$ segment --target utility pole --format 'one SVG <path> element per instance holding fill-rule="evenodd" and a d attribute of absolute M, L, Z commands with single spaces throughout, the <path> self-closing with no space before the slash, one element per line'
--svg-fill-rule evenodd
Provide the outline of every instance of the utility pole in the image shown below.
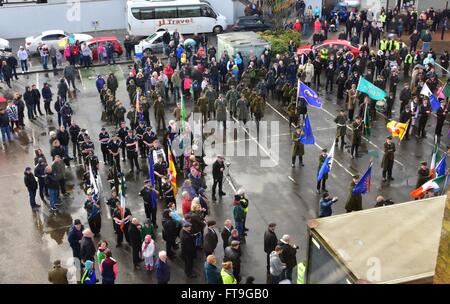
<path fill-rule="evenodd" d="M 443 23 L 441 35 L 441 40 L 444 40 L 444 37 L 445 27 Z M 448 1 L 446 1 L 446 9 L 445 9 L 447 12 L 448 8 Z"/>

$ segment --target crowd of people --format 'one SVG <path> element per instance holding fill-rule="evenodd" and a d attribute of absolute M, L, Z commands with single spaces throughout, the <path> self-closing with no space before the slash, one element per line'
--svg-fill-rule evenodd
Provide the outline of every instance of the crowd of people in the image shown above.
<path fill-rule="evenodd" d="M 157 282 L 163 284 L 170 282 L 170 264 L 179 248 L 187 278 L 198 277 L 193 267 L 195 258 L 205 257 L 203 274 L 208 284 L 235 284 L 241 282 L 241 257 L 248 231 L 246 224 L 249 200 L 244 189 L 238 189 L 232 201 L 232 212 L 220 232 L 223 245 L 223 262 L 218 265 L 217 256 L 219 239 L 216 219 L 211 216 L 209 198 L 205 195 L 207 165 L 199 152 L 184 113 L 184 103 L 191 103 L 203 122 L 216 119 L 225 130 L 227 119 L 245 123 L 253 119 L 258 123 L 263 117 L 267 101 L 275 100 L 286 110 L 292 130 L 292 168 L 299 157 L 299 166 L 303 167 L 304 145 L 299 141 L 309 103 L 298 95 L 297 84 L 299 80 L 319 92 L 324 88 L 321 82 L 325 78 L 325 92 L 334 92 L 333 85 L 337 86 L 337 102 L 345 106 L 336 118 L 336 146 L 347 147 L 351 158 L 361 157 L 358 152 L 365 133 L 364 116 L 368 114 L 368 120 L 375 121 L 382 111 L 389 119 L 394 117 L 393 108 L 400 101 L 399 123 L 408 123 L 405 139 L 426 137 L 428 121 L 432 111 L 429 97 L 421 94 L 425 84 L 433 94 L 447 83 L 440 83 L 439 77 L 446 77 L 450 58 L 446 51 L 438 57 L 430 46 L 431 34 L 448 17 L 431 9 L 421 14 L 415 11 L 399 12 L 382 9 L 378 21 L 364 11 L 352 12 L 345 24 L 346 30 L 338 37 L 356 44 L 362 42 L 356 56 L 350 50 L 337 48 L 298 53 L 295 46 L 284 54 L 273 54 L 269 48 L 258 54 L 218 54 L 214 46 L 209 45 L 206 34 L 194 36 L 195 43 L 188 45 L 180 44 L 176 35 L 165 41 L 165 59 L 148 52 L 136 60 L 125 83 L 121 84 L 113 73 L 106 77 L 98 75 L 95 83 L 103 110 L 102 119 L 117 131 L 110 133 L 105 128 L 96 136 L 78 125 L 70 105 L 70 98 L 76 95 L 75 66 L 80 64 L 80 50 L 85 64 L 91 64 L 80 45 L 68 45 L 63 54 L 70 63 L 65 64 L 63 76 L 58 85 L 53 108 L 58 117 L 58 129 L 50 135 L 51 154 L 46 157 L 41 149 L 36 149 L 34 168 L 25 168 L 24 181 L 29 193 L 31 209 L 39 208 L 35 198 L 38 191 L 43 204 L 49 202 L 50 209 L 55 212 L 63 202 L 60 195 L 67 196 L 65 170 L 72 160 L 83 166 L 86 195 L 84 207 L 89 228 L 84 228 L 80 219 L 75 220 L 67 236 L 74 257 L 80 259 L 82 266 L 81 284 L 95 284 L 100 276 L 103 283 L 114 283 L 120 271 L 107 240 L 99 240 L 102 227 L 102 212 L 110 212 L 118 251 L 124 239 L 133 251 L 133 267 L 138 270 L 143 261 L 145 271 L 155 271 Z M 268 281 L 274 284 L 284 281 L 304 283 L 305 262 L 297 262 L 296 252 L 299 248 L 286 233 L 279 239 L 275 233 L 276 223 L 269 223 L 264 236 Z M 54 94 L 46 83 L 40 91 L 34 84 L 22 94 L 16 92 L 5 110 L 0 110 L 0 125 L 3 143 L 13 139 L 14 129 L 24 127 L 25 107 L 29 121 L 42 114 L 39 101 L 44 100 L 45 115 L 53 115 L 52 104 Z M 130 173 L 139 173 L 144 164 L 155 169 L 140 191 L 146 218 L 142 223 L 121 201 L 125 182 L 123 163 L 128 158 Z M 222 187 L 225 169 L 224 156 L 218 156 L 212 167 L 212 201 L 228 198 Z M 391 137 L 386 137 L 382 166 L 383 182 L 392 181 L 396 145 Z M 317 193 L 321 194 L 319 217 L 332 216 L 332 206 L 339 198 L 331 196 L 326 188 L 327 174 L 317 184 Z M 106 211 L 102 206 L 96 180 L 99 174 L 101 152 L 104 165 L 110 167 L 108 178 L 110 186 Z M 356 89 L 361 76 L 389 94 L 385 102 L 378 103 Z M 313 39 L 316 44 L 326 39 L 331 25 L 339 26 L 335 19 L 316 18 Z M 345 208 L 347 212 L 362 210 L 362 195 L 351 192 L 361 177 L 353 175 Z M 298 20 L 291 26 L 300 33 L 317 12 L 306 8 L 301 0 L 297 4 Z M 441 100 L 434 133 L 439 143 L 448 108 L 448 96 L 437 94 Z M 67 284 L 67 272 L 58 259 L 49 273 L 49 282 Z M 170 144 L 177 138 L 191 143 L 180 155 Z M 418 174 L 417 188 L 427 181 L 427 163 L 422 162 Z M 177 172 L 182 173 L 181 204 L 177 203 L 177 186 L 173 184 Z M 119 88 L 126 88 L 129 98 L 129 109 L 116 96 Z M 17 54 L 23 72 L 28 67 L 22 47 Z M 318 160 L 318 172 L 328 155 L 327 149 L 323 149 Z M 378 196 L 376 207 L 392 204 L 391 200 Z M 166 115 L 168 107 L 174 107 L 172 120 L 166 125 Z M 153 106 L 157 128 L 151 125 L 150 111 Z M 351 130 L 351 145 L 346 144 L 348 126 Z M 162 218 L 158 221 L 157 208 L 163 206 Z M 157 238 L 157 229 L 162 229 L 163 242 Z M 404 85 L 397 96 L 400 79 Z M 100 145 L 100 151 L 95 148 L 94 140 Z M 249 275 L 246 282 L 251 283 L 254 279 Z M 292 277 L 296 267 L 297 281 Z M 103 188 L 103 196 L 109 191 Z M 420 39 L 423 47 L 418 49 Z"/>

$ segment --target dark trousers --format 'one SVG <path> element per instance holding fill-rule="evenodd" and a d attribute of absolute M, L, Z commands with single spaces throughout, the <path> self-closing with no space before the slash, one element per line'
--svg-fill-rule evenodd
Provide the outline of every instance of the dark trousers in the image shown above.
<path fill-rule="evenodd" d="M 88 219 L 88 223 L 91 230 L 94 234 L 96 234 L 100 233 L 101 225 L 101 215 L 99 214 L 94 217 L 90 219 Z"/>
<path fill-rule="evenodd" d="M 117 234 L 117 245 L 120 245 L 123 241 L 124 236 L 127 243 L 130 243 L 129 234 L 128 232 L 129 224 L 125 224 L 123 228 L 124 231 L 121 230 L 119 225 L 115 224 L 115 230 Z"/>
<path fill-rule="evenodd" d="M 167 128 L 166 127 L 165 120 L 164 116 L 156 116 L 157 130 L 160 130 L 160 122 L 162 122 L 163 129 Z"/>
<path fill-rule="evenodd" d="M 51 110 L 50 106 L 51 100 L 45 100 L 44 103 L 44 109 L 46 114 L 53 114 L 53 112 Z"/>
<path fill-rule="evenodd" d="M 73 157 L 75 160 L 77 156 L 78 144 L 76 141 L 72 141 L 72 149 Z M 78 153 L 78 156 L 81 157 L 81 153 Z"/>
<path fill-rule="evenodd" d="M 350 109 L 352 110 L 348 110 L 348 118 L 351 122 L 353 120 L 354 114 L 354 109 Z"/>
<path fill-rule="evenodd" d="M 115 162 L 118 171 L 121 172 L 120 161 L 120 154 L 118 154 L 115 156 L 114 157 L 111 153 L 109 156 L 110 158 L 109 160 L 110 164 L 114 164 Z"/>
<path fill-rule="evenodd" d="M 355 144 L 352 144 L 351 149 L 351 155 L 354 156 L 358 155 L 359 145 Z"/>
<path fill-rule="evenodd" d="M 138 266 L 139 265 L 141 261 L 140 254 L 141 250 L 141 246 L 139 244 L 136 244 L 132 245 L 132 250 L 133 262 L 134 266 Z"/>
<path fill-rule="evenodd" d="M 47 192 L 46 189 L 45 183 L 45 179 L 43 178 L 38 178 L 39 194 L 42 201 L 45 201 L 45 196 Z"/>
<path fill-rule="evenodd" d="M 319 73 L 315 73 L 314 76 L 314 85 L 315 83 L 316 87 L 319 87 L 320 85 L 320 78 L 321 74 Z"/>
<path fill-rule="evenodd" d="M 124 161 L 125 159 L 125 157 L 126 147 L 124 143 L 121 147 L 122 153 L 122 157 Z"/>
<path fill-rule="evenodd" d="M 101 144 L 101 151 L 103 156 L 103 160 L 106 165 L 108 162 L 108 158 L 109 152 L 106 144 Z"/>
<path fill-rule="evenodd" d="M 66 193 L 65 180 L 66 179 L 61 179 L 63 180 L 59 180 L 59 184 L 61 192 L 63 195 Z"/>
<path fill-rule="evenodd" d="M 383 178 L 386 178 L 386 172 L 388 178 L 392 178 L 392 172 L 394 161 L 395 160 L 386 160 L 387 164 L 387 168 L 385 171 L 383 168 L 382 174 Z"/>
<path fill-rule="evenodd" d="M 330 88 L 330 92 L 333 91 L 333 81 L 332 77 L 331 79 L 327 77 L 326 82 L 326 91 L 328 91 L 329 86 Z"/>
<path fill-rule="evenodd" d="M 174 254 L 173 248 L 175 245 L 175 239 L 166 239 L 166 248 L 167 256 L 170 258 L 174 258 L 175 256 L 175 252 Z"/>
<path fill-rule="evenodd" d="M 426 136 L 426 131 L 425 131 L 427 120 L 420 120 L 419 123 L 417 136 L 420 137 L 425 138 Z"/>
<path fill-rule="evenodd" d="M 193 263 L 194 258 L 190 256 L 188 257 L 183 257 L 183 258 L 185 265 L 185 274 L 188 276 L 192 275 Z"/>
<path fill-rule="evenodd" d="M 212 196 L 215 196 L 216 192 L 216 188 L 218 184 L 219 191 L 219 195 L 223 192 L 222 190 L 223 182 L 223 178 L 218 178 L 220 179 L 214 179 L 212 190 Z"/>
<path fill-rule="evenodd" d="M 317 190 L 323 189 L 321 190 L 325 191 L 326 187 L 326 180 L 324 177 L 323 179 L 317 182 Z"/>
<path fill-rule="evenodd" d="M 35 208 L 36 206 L 36 199 L 35 201 L 36 195 L 36 190 L 37 189 L 33 190 L 28 189 L 29 195 L 29 200 L 31 208 Z"/>
<path fill-rule="evenodd" d="M 27 106 L 27 112 L 28 118 L 29 120 L 34 119 L 33 108 L 33 106 Z"/>
<path fill-rule="evenodd" d="M 157 209 L 155 204 L 155 208 L 153 208 L 151 203 L 148 203 L 144 202 L 144 208 L 146 216 L 146 218 L 151 220 L 154 226 L 156 226 L 156 223 Z"/>
<path fill-rule="evenodd" d="M 292 164 L 295 165 L 295 163 L 297 156 L 298 156 L 299 160 L 299 165 L 302 165 L 303 163 L 303 156 L 301 155 L 297 155 L 298 154 L 292 156 Z"/>
<path fill-rule="evenodd" d="M 129 161 L 130 165 L 131 171 L 134 171 L 134 166 L 136 166 L 136 168 L 139 172 L 140 171 L 140 167 L 138 161 L 138 157 L 137 152 L 133 150 L 134 151 L 127 151 L 127 157 Z"/>

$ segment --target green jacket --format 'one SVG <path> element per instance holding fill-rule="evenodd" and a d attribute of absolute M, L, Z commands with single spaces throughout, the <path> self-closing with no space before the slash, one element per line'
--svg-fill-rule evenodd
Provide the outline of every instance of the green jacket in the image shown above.
<path fill-rule="evenodd" d="M 152 224 L 151 223 L 149 227 L 147 227 L 144 225 L 142 225 L 141 230 L 141 239 L 144 239 L 146 235 L 150 235 L 151 236 L 153 240 L 157 240 L 156 239 L 154 231 L 154 228 Z"/>
<path fill-rule="evenodd" d="M 233 214 L 235 222 L 243 222 L 243 219 L 244 221 L 246 215 L 245 212 L 244 208 L 239 204 L 240 205 L 235 205 L 233 209 Z"/>

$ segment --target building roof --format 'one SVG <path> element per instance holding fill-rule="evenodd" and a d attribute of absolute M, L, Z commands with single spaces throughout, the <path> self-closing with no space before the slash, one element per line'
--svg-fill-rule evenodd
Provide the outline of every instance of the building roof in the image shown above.
<path fill-rule="evenodd" d="M 318 226 L 311 230 L 321 237 L 347 268 L 359 279 L 367 280 L 376 283 L 400 283 L 433 276 L 435 269 L 446 199 L 446 195 L 427 199 L 349 213 L 325 218 L 317 219 Z M 378 280 L 374 271 L 379 265 L 379 275 Z"/>

